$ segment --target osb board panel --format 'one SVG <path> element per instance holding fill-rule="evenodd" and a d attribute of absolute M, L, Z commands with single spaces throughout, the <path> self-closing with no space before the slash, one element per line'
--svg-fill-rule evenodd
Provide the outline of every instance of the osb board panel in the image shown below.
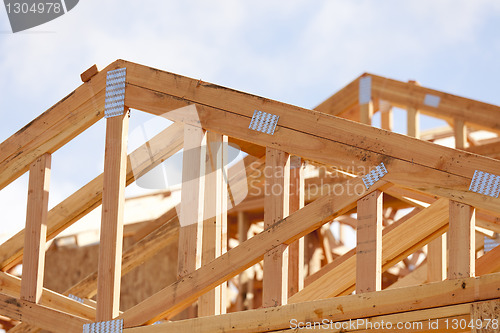
<path fill-rule="evenodd" d="M 174 282 L 176 277 L 177 263 L 177 243 L 165 248 L 156 255 L 149 261 L 143 264 L 130 272 L 122 278 L 120 310 L 124 311 L 137 304 L 158 291 Z M 81 247 L 51 247 L 46 256 L 45 273 L 44 286 L 57 292 L 63 292 L 78 282 L 97 269 L 98 253 L 98 245 Z M 132 244 L 132 237 L 127 237 L 124 241 L 124 247 L 125 249 Z"/>

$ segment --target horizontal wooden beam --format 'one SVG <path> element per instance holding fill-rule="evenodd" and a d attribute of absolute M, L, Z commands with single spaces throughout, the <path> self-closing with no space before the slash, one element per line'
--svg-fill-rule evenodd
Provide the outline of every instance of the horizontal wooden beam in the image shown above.
<path fill-rule="evenodd" d="M 249 267 L 262 260 L 264 254 L 282 244 L 289 244 L 319 227 L 333 218 L 340 215 L 353 208 L 359 198 L 387 184 L 383 181 L 379 181 L 367 191 L 360 178 L 347 181 L 342 184 L 346 194 L 340 197 L 333 194 L 320 198 L 284 219 L 276 223 L 271 227 L 237 246 L 221 256 L 148 298 L 125 312 L 120 318 L 124 320 L 125 328 L 154 322 L 160 318 L 168 317 L 177 310 L 186 307 L 207 291 L 242 272 Z M 358 191 L 346 191 L 349 187 Z"/>
<path fill-rule="evenodd" d="M 423 113 L 447 120 L 460 119 L 471 125 L 499 133 L 500 133 L 500 121 L 497 116 L 500 112 L 500 107 L 495 105 L 485 103 L 469 99 L 416 85 L 412 83 L 399 81 L 371 74 L 365 74 L 371 76 L 372 80 L 372 94 L 373 98 L 386 100 L 398 107 L 403 108 L 412 107 L 418 109 Z M 437 106 L 424 102 L 427 95 L 435 96 L 439 98 L 439 102 Z"/>
<path fill-rule="evenodd" d="M 236 96 L 221 94 L 227 88 L 220 88 L 218 100 L 241 100 L 240 104 L 222 105 L 230 111 L 217 107 L 209 107 L 206 103 L 212 103 L 212 99 L 204 99 L 197 97 L 215 94 L 211 92 L 196 94 L 196 101 L 202 101 L 206 106 L 196 105 L 197 116 L 193 117 L 191 112 L 181 108 L 193 102 L 187 99 L 191 94 L 183 94 L 183 99 L 166 93 L 155 91 L 129 84 L 126 99 L 129 106 L 155 114 L 162 115 L 172 120 L 183 122 L 261 145 L 272 147 L 311 160 L 349 170 L 355 161 L 358 169 L 363 167 L 366 173 L 383 161 L 390 174 L 387 181 L 436 195 L 466 202 L 477 207 L 500 213 L 499 199 L 468 191 L 475 169 L 495 173 L 500 167 L 500 162 L 483 157 L 443 147 L 416 139 L 370 127 L 309 110 L 302 109 L 269 100 L 263 105 L 261 100 L 252 95 Z M 255 131 L 248 128 L 254 108 L 262 108 L 280 116 L 280 121 L 273 136 Z M 188 85 L 185 92 L 196 89 Z"/>
<path fill-rule="evenodd" d="M 103 175 L 101 174 L 93 180 L 71 195 L 49 211 L 48 215 L 47 230 L 47 240 L 52 239 L 65 229 L 74 223 L 101 204 L 103 183 Z M 135 179 L 137 175 L 141 175 L 150 170 L 180 150 L 183 145 L 183 124 L 177 123 L 170 126 L 152 139 L 137 149 L 128 156 L 128 162 L 126 180 L 127 185 L 131 184 Z M 4 243 L 0 245 L 0 269 L 3 270 L 9 269 L 19 263 L 23 255 L 24 239 L 24 229 Z"/>
<path fill-rule="evenodd" d="M 151 333 L 171 331 L 208 332 L 263 332 L 290 329 L 290 322 L 293 318 L 298 322 L 320 322 L 324 320 L 338 322 L 346 320 L 395 314 L 401 314 L 400 318 L 412 319 L 411 314 L 405 312 L 425 309 L 451 306 L 492 299 L 500 298 L 500 291 L 498 287 L 500 283 L 500 273 L 479 277 L 445 281 L 410 287 L 353 295 L 337 297 L 309 302 L 290 304 L 273 308 L 266 308 L 239 312 L 222 315 L 172 322 L 145 327 L 140 327 L 125 330 L 126 333 L 137 333 L 146 332 Z M 438 314 L 440 309 L 433 309 Z M 464 308 L 458 311 L 466 311 Z"/>
<path fill-rule="evenodd" d="M 11 297 L 0 293 L 0 314 L 15 320 L 30 324 L 53 332 L 70 333 L 80 333 L 84 324 L 90 323 L 92 321 L 63 312 L 55 310 L 45 306 L 36 304 L 31 302 Z"/>

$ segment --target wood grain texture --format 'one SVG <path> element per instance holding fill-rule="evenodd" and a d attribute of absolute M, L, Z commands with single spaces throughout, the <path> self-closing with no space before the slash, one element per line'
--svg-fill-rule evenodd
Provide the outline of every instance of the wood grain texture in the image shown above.
<path fill-rule="evenodd" d="M 127 162 L 127 147 L 129 115 L 127 111 L 123 115 L 107 118 L 106 124 L 106 142 L 103 181 L 102 204 L 102 215 L 100 235 L 98 272 L 97 305 L 96 321 L 108 321 L 114 319 L 119 313 L 119 307 L 123 237 L 123 220 L 125 197 Z"/>
<path fill-rule="evenodd" d="M 367 292 L 381 290 L 382 284 L 382 200 L 383 194 L 379 191 L 374 191 L 358 201 L 357 210 L 357 220 L 356 237 L 357 241 L 356 252 L 356 294 Z"/>
<path fill-rule="evenodd" d="M 290 169 L 290 156 L 285 152 L 268 147 L 266 150 L 266 178 L 264 206 L 264 228 L 269 229 L 272 225 L 288 216 L 289 210 Z M 286 304 L 288 297 L 288 245 L 281 244 L 264 255 L 264 261 L 263 266 L 264 270 L 263 285 L 263 307 L 269 307 Z"/>
<path fill-rule="evenodd" d="M 450 239 L 449 250 L 449 257 L 448 278 L 453 279 L 472 276 L 475 276 L 475 209 L 468 205 L 450 200 L 449 211 L 450 221 L 449 241 Z"/>
<path fill-rule="evenodd" d="M 20 298 L 34 303 L 38 303 L 42 294 L 45 256 L 46 239 L 47 229 L 47 218 L 49 195 L 49 191 L 51 164 L 51 154 L 45 154 L 40 157 L 31 165 L 29 178 L 27 208 L 25 242 L 25 248 L 26 254 L 24 258 L 23 265 L 21 289 Z"/>

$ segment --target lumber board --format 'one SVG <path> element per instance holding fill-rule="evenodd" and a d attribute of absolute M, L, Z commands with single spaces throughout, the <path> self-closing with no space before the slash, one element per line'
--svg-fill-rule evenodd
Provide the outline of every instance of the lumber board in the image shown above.
<path fill-rule="evenodd" d="M 382 271 L 384 271 L 440 235 L 446 231 L 448 224 L 448 212 L 449 208 L 447 199 L 439 199 L 437 202 L 402 223 L 383 235 L 382 244 Z M 356 256 L 352 255 L 351 257 L 339 264 L 300 291 L 289 299 L 289 303 L 298 303 L 323 298 L 338 296 L 347 290 L 351 290 L 355 286 L 356 274 Z"/>
<path fill-rule="evenodd" d="M 302 237 L 289 245 L 289 250 L 288 289 L 288 297 L 303 289 L 304 285 L 304 237 Z M 305 163 L 300 157 L 294 156 L 290 156 L 290 184 L 289 207 L 289 212 L 291 213 L 295 212 L 304 207 L 305 201 L 305 179 L 304 175 Z"/>
<path fill-rule="evenodd" d="M 420 138 L 420 126 L 419 115 L 419 111 L 413 107 L 409 107 L 407 110 L 407 134 L 408 136 L 416 138 Z"/>
<path fill-rule="evenodd" d="M 167 220 L 168 214 L 164 214 L 162 218 L 163 224 L 157 229 L 153 231 L 148 235 L 133 245 L 124 252 L 122 258 L 122 268 L 121 275 L 124 276 L 132 270 L 148 260 L 162 249 L 178 239 L 180 225 L 177 216 L 172 217 Z M 85 299 L 95 296 L 97 291 L 97 271 L 95 271 L 63 293 L 66 295 L 72 294 Z M 38 328 L 22 323 L 16 327 L 14 332 L 25 333 L 34 333 L 39 332 Z M 95 308 L 93 311 L 93 319 L 95 319 Z M 45 299 L 42 293 L 42 302 Z"/>
<path fill-rule="evenodd" d="M 356 293 L 359 294 L 366 292 L 381 290 L 382 285 L 382 203 L 383 193 L 379 191 L 374 191 L 358 201 L 357 208 L 357 215 L 356 238 L 357 242 L 356 251 Z"/>
<path fill-rule="evenodd" d="M 482 275 L 494 272 L 500 271 L 500 245 L 491 250 L 487 252 L 477 259 L 475 263 L 476 269 L 476 275 Z"/>
<path fill-rule="evenodd" d="M 206 134 L 204 130 L 198 127 L 186 125 L 184 131 L 184 144 L 181 198 L 180 217 L 180 221 L 181 227 L 179 237 L 178 264 L 178 279 L 200 267 L 202 246 L 204 190 L 205 157 L 206 145 Z"/>
<path fill-rule="evenodd" d="M 440 146 L 402 135 L 385 131 L 313 111 L 301 109 L 265 99 L 265 107 L 262 100 L 250 95 L 239 98 L 222 95 L 223 87 L 217 93 L 220 98 L 216 100 L 232 101 L 230 112 L 220 108 L 197 105 L 197 116 L 193 119 L 185 109 L 179 109 L 192 103 L 186 90 L 183 99 L 164 93 L 129 84 L 126 99 L 129 106 L 154 114 L 163 115 L 172 120 L 185 122 L 260 145 L 273 147 L 307 159 L 349 170 L 354 161 L 367 172 L 370 168 L 383 162 L 391 172 L 388 181 L 429 193 L 469 203 L 477 207 L 500 213 L 499 199 L 467 191 L 473 175 L 476 169 L 494 173 L 499 169 L 495 160 Z M 261 106 L 268 111 L 280 115 L 280 119 L 290 120 L 279 124 L 273 136 L 248 129 L 251 116 L 247 110 Z M 236 106 L 234 100 L 240 101 Z M 292 111 L 294 116 L 288 116 Z"/>
<path fill-rule="evenodd" d="M 58 149 L 103 117 L 104 103 L 104 94 L 107 71 L 122 67 L 122 61 L 118 60 L 109 65 L 99 73 L 90 81 L 82 85 L 17 132 L 0 144 L 0 190 L 26 172 L 33 161 L 45 153 L 53 153 Z"/>
<path fill-rule="evenodd" d="M 42 294 L 43 284 L 44 269 L 47 226 L 47 217 L 49 197 L 49 191 L 51 164 L 51 154 L 44 154 L 33 163 L 30 168 L 29 178 L 26 222 L 25 245 L 26 256 L 23 261 L 22 280 L 21 287 L 20 298 L 27 301 L 38 303 Z"/>
<path fill-rule="evenodd" d="M 102 200 L 103 175 L 101 174 L 50 210 L 48 214 L 47 231 L 47 240 L 52 239 L 65 229 L 76 222 L 82 217 L 100 205 Z M 174 123 L 149 141 L 137 149 L 129 155 L 128 160 L 126 181 L 127 185 L 131 184 L 135 179 L 137 175 L 141 175 L 150 170 L 180 150 L 183 145 L 183 137 L 182 135 L 184 127 L 182 123 Z M 24 239 L 24 230 L 22 230 L 4 243 L 0 245 L 0 269 L 5 270 L 19 263 L 23 255 Z"/>
<path fill-rule="evenodd" d="M 356 249 L 354 248 L 347 252 L 343 255 L 335 259 L 333 262 L 323 266 L 320 270 L 313 274 L 309 276 L 305 279 L 305 284 L 306 286 L 317 280 L 320 277 L 324 275 L 328 272 L 332 270 L 340 264 L 356 254 Z M 389 232 L 406 221 L 419 213 L 422 209 L 417 208 L 412 210 L 412 211 L 388 226 L 383 228 L 382 233 L 383 237 Z"/>
<path fill-rule="evenodd" d="M 90 323 L 89 320 L 60 311 L 54 310 L 48 307 L 8 296 L 4 294 L 0 293 L 0 314 L 8 317 L 12 319 L 28 323 L 53 332 L 70 333 L 81 333 L 83 324 Z"/>
<path fill-rule="evenodd" d="M 465 149 L 466 150 L 473 153 L 480 155 L 488 156 L 489 157 L 499 159 L 500 157 L 500 142 L 496 141 L 498 142 L 494 142 L 483 144 L 476 146 L 471 146 Z"/>
<path fill-rule="evenodd" d="M 449 236 L 449 257 L 448 278 L 453 279 L 463 277 L 474 276 L 475 272 L 475 209 L 468 205 L 450 200 L 449 213 L 449 227 L 450 231 Z"/>
<path fill-rule="evenodd" d="M 439 91 L 421 86 L 417 86 L 413 83 L 403 82 L 371 74 L 367 74 L 372 77 L 372 97 L 375 99 L 382 99 L 391 102 L 394 106 L 402 108 L 413 107 L 419 110 L 423 113 L 443 119 L 453 120 L 458 118 L 463 120 L 468 124 L 498 133 L 500 132 L 500 121 L 497 116 L 500 111 L 500 107 Z M 438 107 L 424 104 L 425 97 L 427 94 L 439 97 L 440 101 Z"/>
<path fill-rule="evenodd" d="M 498 298 L 500 297 L 500 272 L 479 277 L 449 280 L 416 286 L 366 293 L 359 295 L 351 295 L 293 304 L 289 304 L 277 307 L 244 311 L 217 316 L 198 318 L 124 330 L 127 333 L 179 331 L 204 332 L 264 332 L 290 328 L 290 320 L 320 322 L 325 319 L 336 322 L 345 320 L 395 314 L 401 314 L 403 319 L 408 311 L 424 310 L 430 308 L 438 313 L 439 309 L 434 308 L 465 304 L 470 308 L 469 303 Z M 454 315 L 452 310 L 448 315 Z"/>
<path fill-rule="evenodd" d="M 275 149 L 266 147 L 266 162 L 264 212 L 264 228 L 268 229 L 277 222 L 288 216 L 289 210 L 290 170 L 290 157 L 288 153 Z M 263 267 L 264 271 L 263 282 L 263 307 L 269 307 L 286 304 L 288 297 L 288 246 L 284 244 L 280 244 L 264 255 Z"/>
<path fill-rule="evenodd" d="M 127 166 L 127 150 L 129 119 L 129 111 L 125 109 L 123 115 L 106 118 L 106 136 L 102 199 L 102 209 L 100 235 L 98 269 L 97 310 L 96 321 L 110 321 L 119 315 L 122 253 L 123 243 L 123 222 Z"/>
<path fill-rule="evenodd" d="M 222 200 L 228 196 L 223 197 L 223 140 L 222 135 L 212 132 L 207 132 L 207 141 L 205 167 L 205 184 L 203 214 L 203 225 L 201 263 L 203 266 L 221 255 L 222 249 L 222 213 Z M 201 296 L 198 302 L 198 316 L 217 315 L 221 313 L 221 286 L 215 288 Z"/>
<path fill-rule="evenodd" d="M 345 191 L 346 195 L 340 197 L 331 195 L 320 198 L 275 224 L 261 233 L 251 238 L 214 260 L 143 301 L 125 312 L 120 318 L 124 320 L 125 328 L 154 322 L 159 318 L 168 318 L 170 314 L 189 305 L 203 294 L 223 282 L 239 274 L 261 260 L 266 253 L 281 244 L 289 244 L 309 233 L 328 221 L 352 209 L 359 198 L 383 186 L 387 186 L 387 182 L 379 181 L 368 190 L 363 186 L 358 186 L 359 193 Z M 343 183 L 343 188 L 354 187 L 358 184 L 362 185 L 362 179 L 356 178 Z"/>
<path fill-rule="evenodd" d="M 359 92 L 359 78 L 356 79 L 328 98 L 320 104 L 314 108 L 316 110 L 320 112 L 329 114 L 337 116 L 343 116 L 349 110 L 356 106 L 358 102 Z"/>
<path fill-rule="evenodd" d="M 427 281 L 432 282 L 445 280 L 447 275 L 447 234 L 443 234 L 442 236 L 438 237 L 432 241 L 428 243 L 427 254 Z"/>
<path fill-rule="evenodd" d="M 80 75 L 82 82 L 87 82 L 94 76 L 99 72 L 97 66 L 94 64 Z"/>
<path fill-rule="evenodd" d="M 360 123 L 368 125 L 371 125 L 374 111 L 373 102 L 371 101 L 368 103 L 360 105 Z"/>
<path fill-rule="evenodd" d="M 465 149 L 467 146 L 467 128 L 465 125 L 464 121 L 461 119 L 455 119 L 454 122 L 453 127 L 454 125 L 455 146 L 456 149 Z"/>
<path fill-rule="evenodd" d="M 141 88 L 160 93 L 157 97 L 142 107 L 154 104 L 165 94 L 172 96 L 184 106 L 193 102 L 251 118 L 255 109 L 262 110 L 280 116 L 279 126 L 302 131 L 316 136 L 351 145 L 358 148 L 434 168 L 469 178 L 478 165 L 481 170 L 494 172 L 498 163 L 489 159 L 470 154 L 464 154 L 453 149 L 426 142 L 395 133 L 389 132 L 319 112 L 298 107 L 230 89 L 212 84 L 135 64 L 126 62 L 127 70 L 127 97 L 128 105 L 136 104 L 137 93 Z M 442 160 L 437 161 L 435 156 L 442 156 Z M 166 108 L 161 114 L 166 113 L 170 108 Z M 421 88 L 413 85 L 415 90 Z M 248 126 L 249 122 L 243 122 Z"/>
<path fill-rule="evenodd" d="M 56 310 L 65 312 L 90 320 L 95 320 L 95 315 L 96 313 L 95 308 L 77 302 L 65 296 L 45 288 L 43 288 L 39 304 Z M 0 272 L 0 293 L 17 299 L 20 297 L 21 283 L 21 279 L 4 272 Z"/>

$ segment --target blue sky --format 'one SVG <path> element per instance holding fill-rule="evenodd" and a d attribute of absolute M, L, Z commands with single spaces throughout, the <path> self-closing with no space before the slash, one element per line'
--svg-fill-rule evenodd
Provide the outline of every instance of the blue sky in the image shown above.
<path fill-rule="evenodd" d="M 0 9 L 0 141 L 4 140 L 81 84 L 79 74 L 95 63 L 100 69 L 116 59 L 121 58 L 308 108 L 312 108 L 365 71 L 405 81 L 414 78 L 425 86 L 500 105 L 500 2 L 496 0 L 465 0 L 297 1 L 222 1 L 82 0 L 72 11 L 53 21 L 22 33 L 11 34 L 4 7 Z M 102 171 L 105 123 L 101 121 L 74 142 L 53 155 L 50 207 L 56 204 Z M 27 178 L 25 175 L 0 193 L 0 234 L 8 234 L 23 227 L 26 201 Z M 130 129 L 148 119 L 134 112 Z M 441 124 L 425 120 L 422 125 L 427 128 Z"/>

